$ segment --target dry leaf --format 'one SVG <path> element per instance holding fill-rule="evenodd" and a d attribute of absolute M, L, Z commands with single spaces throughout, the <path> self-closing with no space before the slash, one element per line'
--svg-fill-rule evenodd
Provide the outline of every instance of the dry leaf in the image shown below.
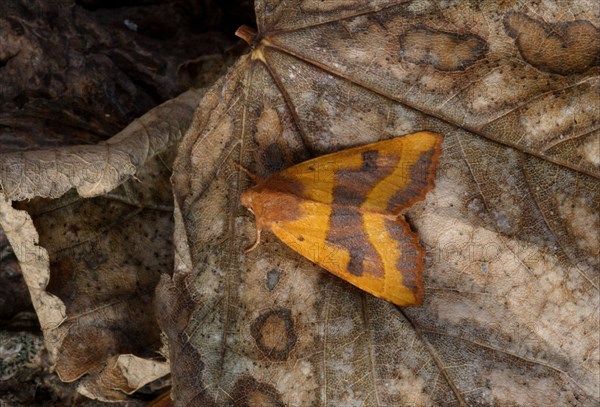
<path fill-rule="evenodd" d="M 182 85 L 181 64 L 198 58 L 195 68 L 207 66 L 201 60 L 210 58 L 213 68 L 202 70 L 202 78 L 194 78 L 198 87 L 206 86 L 224 62 L 219 56 L 231 43 L 230 34 L 221 34 L 221 25 L 231 23 L 217 2 L 188 0 L 119 7 L 97 0 L 47 2 L 22 0 L 0 1 L 0 225 L 5 228 L 17 254 L 39 317 L 56 372 L 65 381 L 75 381 L 81 393 L 102 400 L 118 400 L 170 370 L 158 351 L 162 344 L 154 313 L 154 288 L 161 273 L 172 273 L 172 195 L 169 181 L 175 146 L 188 126 L 201 94 L 196 91 L 188 92 L 141 117 L 150 108 L 180 93 L 188 85 Z M 110 138 L 132 121 L 128 128 Z M 70 397 L 57 402 L 69 403 Z M 237 19 L 245 10 L 240 7 Z"/>
<path fill-rule="evenodd" d="M 163 275 L 158 292 L 160 325 L 168 336 L 176 403 L 180 405 L 293 406 L 567 405 L 590 406 L 599 402 L 598 285 L 599 172 L 598 115 L 598 17 L 591 2 L 498 3 L 493 1 L 440 3 L 424 1 L 260 1 L 256 2 L 258 36 L 242 31 L 254 46 L 204 98 L 181 145 L 174 169 L 176 269 L 172 279 Z M 308 262 L 271 237 L 248 256 L 242 251 L 254 238 L 253 218 L 239 204 L 239 195 L 250 182 L 231 165 L 232 160 L 263 176 L 319 154 L 420 130 L 430 130 L 446 135 L 435 189 L 406 216 L 428 250 L 424 307 L 404 310 L 357 290 Z"/>
<path fill-rule="evenodd" d="M 87 375 L 79 384 L 80 393 L 102 400 L 119 400 L 149 382 L 169 373 L 169 367 L 158 352 L 162 345 L 154 313 L 154 290 L 161 273 L 170 273 L 173 267 L 172 236 L 172 197 L 169 181 L 174 150 L 183 129 L 187 128 L 201 93 L 190 91 L 150 111 L 104 144 L 0 155 L 2 174 L 0 181 L 0 222 L 17 256 L 44 334 L 46 345 L 55 364 L 55 370 L 63 381 L 73 381 Z"/>

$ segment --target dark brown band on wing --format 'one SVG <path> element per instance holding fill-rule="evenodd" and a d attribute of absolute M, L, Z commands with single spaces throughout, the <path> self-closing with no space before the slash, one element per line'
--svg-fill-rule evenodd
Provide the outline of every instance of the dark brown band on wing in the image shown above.
<path fill-rule="evenodd" d="M 364 232 L 362 215 L 359 208 L 366 199 L 368 194 L 376 183 L 393 171 L 393 167 L 378 167 L 377 162 L 379 155 L 378 150 L 368 150 L 362 153 L 362 166 L 355 170 L 336 170 L 332 201 L 333 209 L 330 219 L 329 229 L 326 239 L 327 243 L 345 250 L 351 255 L 347 271 L 358 276 L 365 272 L 365 260 L 369 261 L 368 270 L 372 272 L 383 269 L 383 264 L 380 257 Z"/>
<path fill-rule="evenodd" d="M 345 250 L 349 252 L 350 256 L 350 261 L 348 265 L 348 271 L 353 274 L 359 276 L 363 274 L 365 270 L 364 262 L 367 258 L 371 264 L 374 258 L 379 261 L 381 267 L 381 262 L 377 253 L 363 230 L 362 223 L 362 213 L 357 209 L 345 207 L 334 207 L 330 219 L 330 227 L 326 239 L 328 243 Z"/>
<path fill-rule="evenodd" d="M 362 153 L 362 164 L 360 168 L 347 170 L 343 169 L 335 170 L 335 185 L 333 191 L 333 204 L 355 206 L 359 207 L 366 199 L 367 195 L 376 184 L 380 180 L 393 172 L 394 166 L 378 167 L 377 162 L 380 153 L 376 150 L 368 150 Z"/>
<path fill-rule="evenodd" d="M 406 287 L 416 292 L 417 297 L 421 296 L 422 286 L 421 282 L 422 278 L 420 271 L 423 266 L 424 251 L 420 245 L 417 235 L 411 231 L 407 224 L 401 221 L 385 220 L 385 226 L 392 239 L 396 241 L 399 248 L 400 254 L 396 263 L 396 267 L 402 274 L 402 284 Z"/>
<path fill-rule="evenodd" d="M 389 201 L 386 209 L 393 213 L 397 213 L 401 210 L 410 206 L 414 203 L 424 198 L 427 192 L 433 188 L 435 175 L 435 169 L 440 151 L 434 147 L 421 153 L 417 161 L 409 169 L 408 174 L 410 181 L 406 187 L 396 192 Z"/>

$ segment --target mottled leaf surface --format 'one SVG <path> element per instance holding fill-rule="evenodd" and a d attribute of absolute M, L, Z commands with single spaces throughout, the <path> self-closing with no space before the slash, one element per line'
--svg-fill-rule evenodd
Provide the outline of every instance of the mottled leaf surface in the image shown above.
<path fill-rule="evenodd" d="M 425 1 L 260 1 L 255 2 L 258 32 L 248 53 L 206 94 L 179 149 L 174 168 L 176 268 L 173 277 L 162 277 L 158 292 L 160 326 L 168 336 L 176 404 L 183 406 L 308 406 L 595 405 L 599 402 L 598 237 L 600 196 L 598 126 L 598 16 L 589 2 L 456 2 L 441 4 Z M 319 154 L 421 130 L 430 130 L 446 135 L 434 191 L 405 215 L 427 249 L 424 307 L 401 309 L 358 290 L 311 264 L 269 235 L 250 255 L 242 252 L 255 239 L 254 220 L 239 204 L 239 195 L 251 183 L 231 162 L 237 162 L 262 177 Z"/>

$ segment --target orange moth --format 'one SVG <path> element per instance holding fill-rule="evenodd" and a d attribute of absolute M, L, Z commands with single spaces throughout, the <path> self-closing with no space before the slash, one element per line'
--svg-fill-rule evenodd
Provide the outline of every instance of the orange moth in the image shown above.
<path fill-rule="evenodd" d="M 422 275 L 424 252 L 418 237 L 404 220 L 402 213 L 416 202 L 422 200 L 433 187 L 437 163 L 441 154 L 442 135 L 430 132 L 420 132 L 344 150 L 306 161 L 257 181 L 257 185 L 246 190 L 241 196 L 241 203 L 255 215 L 257 232 L 256 242 L 248 251 L 254 249 L 259 243 L 261 230 L 269 230 L 292 249 L 332 273 L 371 294 L 401 306 L 422 305 Z"/>

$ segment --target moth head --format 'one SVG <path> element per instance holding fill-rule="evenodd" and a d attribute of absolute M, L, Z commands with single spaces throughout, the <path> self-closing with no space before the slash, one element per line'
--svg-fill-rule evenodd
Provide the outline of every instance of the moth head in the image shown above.
<path fill-rule="evenodd" d="M 264 203 L 261 199 L 261 195 L 255 191 L 252 187 L 242 193 L 240 198 L 241 204 L 249 210 L 254 216 L 256 220 L 257 227 L 262 228 L 264 225 L 264 209 L 263 207 Z"/>
<path fill-rule="evenodd" d="M 241 202 L 243 206 L 247 208 L 250 212 L 254 213 L 253 208 L 252 210 L 253 204 L 253 195 L 254 195 L 253 191 L 250 190 L 252 189 L 248 189 L 241 194 Z"/>

